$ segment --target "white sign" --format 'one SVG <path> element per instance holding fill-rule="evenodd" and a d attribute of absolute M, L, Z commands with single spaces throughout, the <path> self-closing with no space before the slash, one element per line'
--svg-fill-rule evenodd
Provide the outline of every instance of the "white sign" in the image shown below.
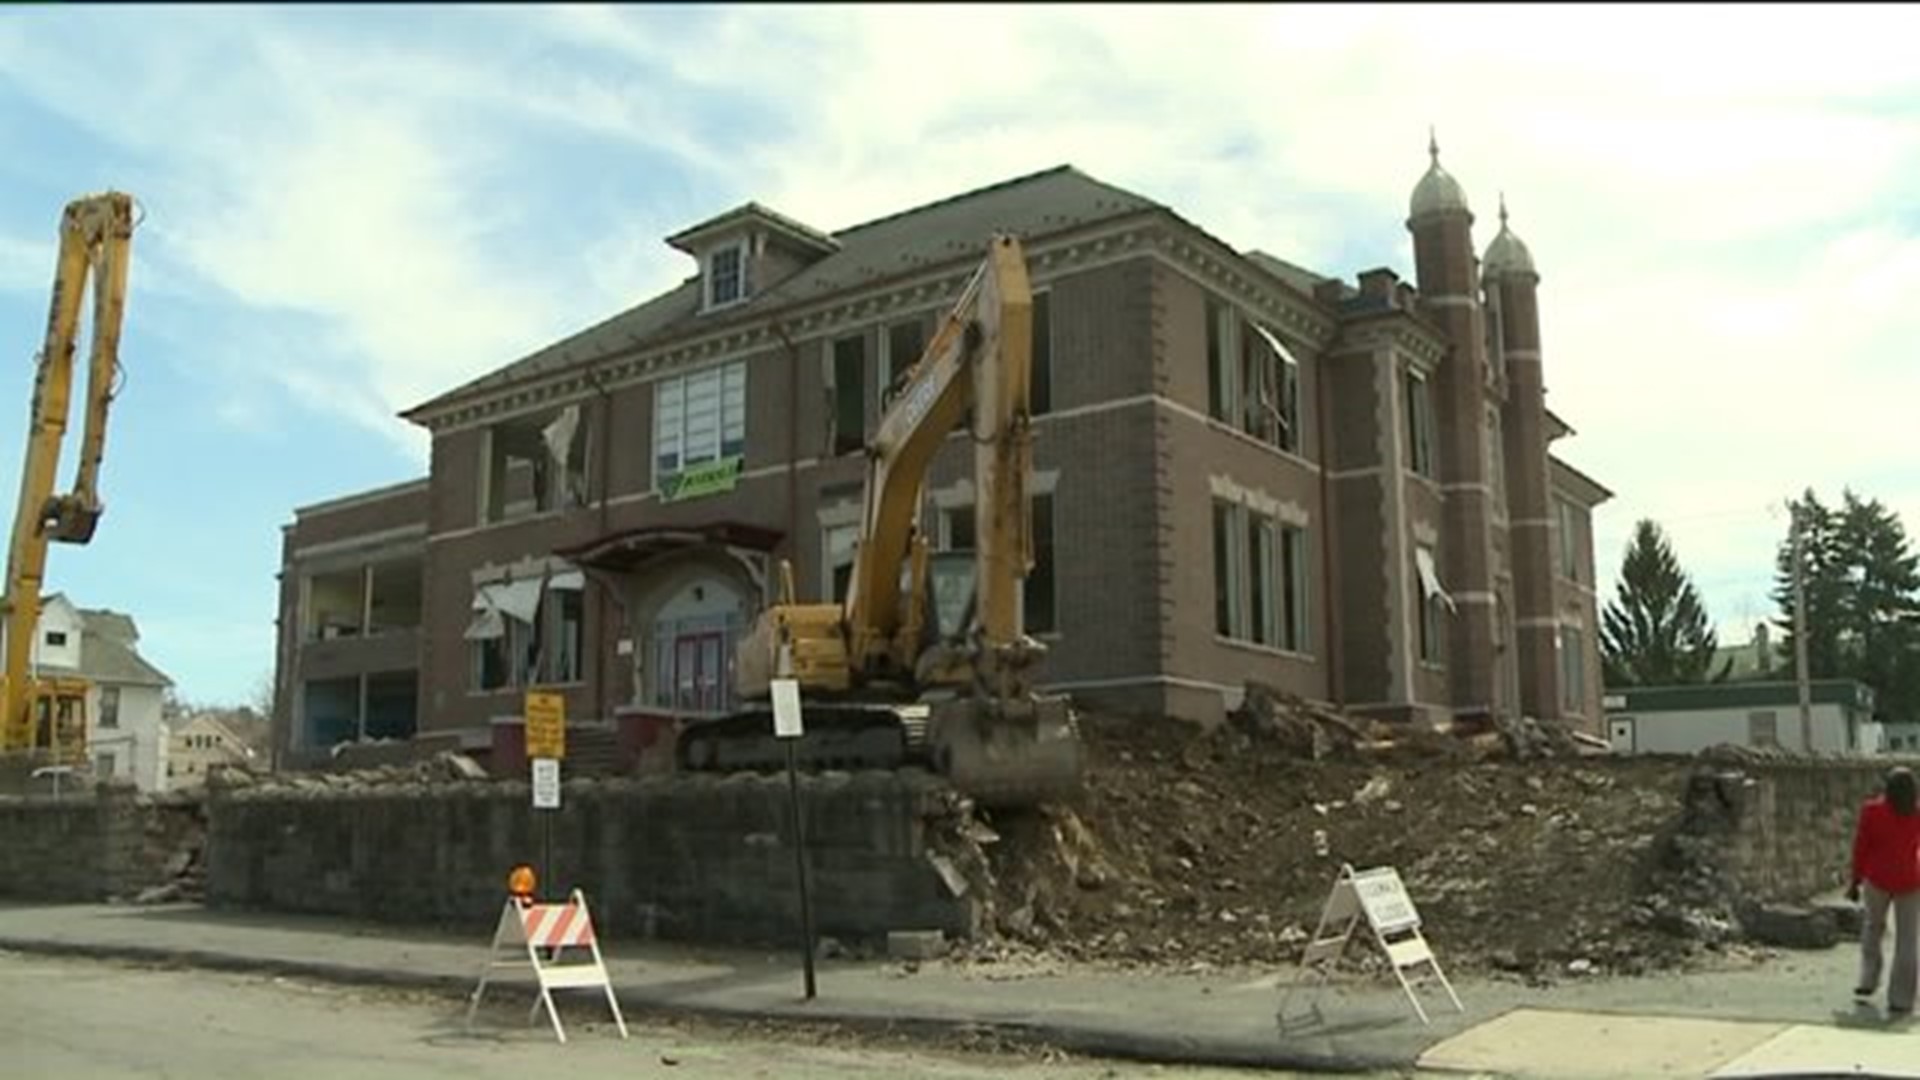
<path fill-rule="evenodd" d="M 1382 935 L 1420 926 L 1420 918 L 1396 870 L 1392 868 L 1378 868 L 1355 873 L 1352 878 L 1352 884 L 1361 906 L 1373 928 Z"/>
<path fill-rule="evenodd" d="M 532 806 L 537 809 L 557 809 L 561 806 L 560 762 L 552 758 L 537 758 L 532 760 Z"/>
<path fill-rule="evenodd" d="M 772 703 L 774 714 L 774 731 L 778 738 L 797 738 L 803 735 L 802 711 L 798 681 L 793 679 L 776 679 L 771 682 Z"/>
<path fill-rule="evenodd" d="M 1386 957 L 1409 1002 L 1423 1024 L 1429 1019 L 1407 978 L 1408 969 L 1429 968 L 1457 1010 L 1465 1010 L 1420 931 L 1421 920 L 1395 868 L 1387 867 L 1358 871 L 1343 864 L 1318 925 L 1304 948 L 1298 973 L 1282 997 L 1280 1012 L 1283 1024 L 1292 994 L 1314 973 L 1314 997 L 1325 984 L 1332 965 L 1340 959 L 1363 918 L 1371 930 L 1374 941 Z M 1310 1008 L 1310 1015 L 1319 1018 L 1318 1000 Z"/>

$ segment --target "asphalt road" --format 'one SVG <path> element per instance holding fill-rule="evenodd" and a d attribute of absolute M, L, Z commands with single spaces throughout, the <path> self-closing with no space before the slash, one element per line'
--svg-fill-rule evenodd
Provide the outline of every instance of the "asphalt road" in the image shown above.
<path fill-rule="evenodd" d="M 563 1065 L 570 1079 L 654 1077 L 894 1077 L 1101 1080 L 1155 1076 L 1226 1080 L 1252 1074 L 1052 1058 L 1035 1052 L 999 1053 L 957 1047 L 932 1049 L 896 1040 L 824 1030 L 661 1024 L 629 1015 L 630 1040 L 623 1042 L 586 992 L 574 991 L 562 1013 L 571 1042 L 558 1046 L 545 1022 L 527 1023 L 527 995 L 516 985 L 493 991 L 471 1034 L 462 1031 L 462 1003 L 433 995 L 264 977 L 0 954 L 0 1045 L 5 1045 L 8 1075 L 197 1080 L 325 1077 L 525 1080 Z"/>

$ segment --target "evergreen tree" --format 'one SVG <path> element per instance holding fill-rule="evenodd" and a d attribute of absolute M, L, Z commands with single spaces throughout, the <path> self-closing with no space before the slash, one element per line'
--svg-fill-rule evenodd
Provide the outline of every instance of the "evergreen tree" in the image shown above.
<path fill-rule="evenodd" d="M 1845 489 L 1841 505 L 1833 510 L 1821 506 L 1810 490 L 1795 506 L 1806 533 L 1806 575 L 1808 663 L 1810 678 L 1853 678 L 1872 686 L 1878 696 L 1878 712 L 1884 720 L 1920 719 L 1920 626 L 1907 616 L 1920 608 L 1920 555 L 1913 552 L 1900 519 L 1876 499 L 1864 499 Z M 1794 676 L 1791 532 L 1780 552 L 1777 596 L 1787 647 L 1781 675 Z"/>
<path fill-rule="evenodd" d="M 1798 639 L 1795 629 L 1794 548 L 1792 531 L 1796 520 L 1803 535 L 1804 585 L 1807 607 L 1807 646 L 1809 677 L 1814 679 L 1842 677 L 1841 638 L 1841 606 L 1846 576 L 1839 556 L 1838 516 L 1823 505 L 1809 488 L 1799 500 L 1791 502 L 1788 535 L 1777 548 L 1775 599 L 1781 613 L 1775 624 L 1782 633 L 1781 667 L 1777 675 L 1795 677 Z"/>
<path fill-rule="evenodd" d="M 1614 600 L 1609 602 L 1602 616 L 1601 637 L 1603 671 L 1607 686 L 1641 686 L 1686 684 L 1724 681 L 1731 668 L 1731 660 L 1714 669 L 1713 661 L 1718 642 L 1703 603 L 1658 524 L 1643 518 L 1637 525 L 1624 557 Z"/>

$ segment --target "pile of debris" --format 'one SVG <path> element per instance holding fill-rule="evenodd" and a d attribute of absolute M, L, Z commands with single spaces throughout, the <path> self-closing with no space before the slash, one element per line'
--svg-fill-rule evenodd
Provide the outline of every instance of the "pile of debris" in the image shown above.
<path fill-rule="evenodd" d="M 410 790 L 491 780 L 490 774 L 471 757 L 452 751 L 443 751 L 409 764 L 393 764 L 338 771 L 294 771 L 265 774 L 236 769 L 216 769 L 209 776 L 208 787 L 212 790 L 247 790 L 320 796 L 350 791 L 392 788 Z"/>
<path fill-rule="evenodd" d="M 1605 754 L 1605 742 L 1524 716 L 1515 718 L 1488 715 L 1451 718 L 1445 725 L 1395 724 L 1343 715 L 1275 687 L 1248 681 L 1240 705 L 1228 714 L 1228 727 L 1247 738 L 1296 759 L 1320 761 L 1332 758 L 1411 756 L 1456 760 L 1485 759 L 1503 756 L 1520 760 Z"/>
<path fill-rule="evenodd" d="M 1089 788 L 1076 804 L 1021 814 L 988 815 L 961 804 L 936 835 L 935 850 L 967 881 L 982 904 L 986 934 L 957 959 L 1001 962 L 1021 954 L 1064 961 L 1199 968 L 1293 963 L 1314 928 L 1340 865 L 1397 867 L 1427 923 L 1427 933 L 1451 968 L 1524 973 L 1633 972 L 1676 965 L 1725 939 L 1670 934 L 1665 924 L 1632 917 L 1680 804 L 1687 771 L 1685 764 L 1589 757 L 1571 738 L 1528 725 L 1449 732 L 1394 730 L 1264 692 L 1252 695 L 1230 723 L 1206 732 L 1177 720 L 1084 716 Z"/>
<path fill-rule="evenodd" d="M 203 901 L 205 892 L 205 860 L 207 825 L 204 806 L 194 799 L 162 799 L 149 800 L 143 823 L 139 865 L 144 868 L 131 899 L 136 905 Z"/>

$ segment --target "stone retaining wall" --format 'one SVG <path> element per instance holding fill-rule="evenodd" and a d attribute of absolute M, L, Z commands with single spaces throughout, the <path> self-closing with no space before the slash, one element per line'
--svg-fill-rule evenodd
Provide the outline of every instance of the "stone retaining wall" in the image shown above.
<path fill-rule="evenodd" d="M 505 874 L 518 862 L 542 866 L 543 830 L 551 828 L 551 885 L 584 889 L 605 935 L 748 943 L 792 942 L 800 926 L 786 778 L 740 776 L 724 780 L 692 777 L 568 781 L 558 812 L 532 811 L 527 782 L 404 783 L 364 789 L 311 777 L 258 789 L 215 789 L 209 808 L 208 902 L 217 906 L 317 913 L 468 929 L 491 924 L 504 900 Z M 944 814 L 948 796 L 931 778 L 869 773 L 805 778 L 802 787 L 816 922 L 821 934 L 869 941 L 891 930 L 937 929 L 958 937 L 972 934 L 977 918 L 973 899 L 954 895 L 926 847 L 927 826 Z"/>

